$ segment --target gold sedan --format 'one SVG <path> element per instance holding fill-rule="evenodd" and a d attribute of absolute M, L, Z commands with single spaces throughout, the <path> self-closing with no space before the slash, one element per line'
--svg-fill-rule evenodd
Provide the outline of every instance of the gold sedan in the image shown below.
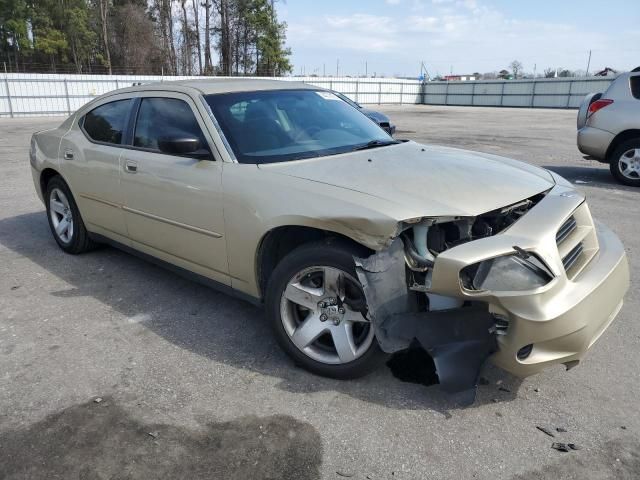
<path fill-rule="evenodd" d="M 433 356 L 443 388 L 451 392 L 472 391 L 484 361 L 489 358 L 509 372 L 525 377 L 553 364 L 575 365 L 609 325 L 621 307 L 630 278 L 623 245 L 609 229 L 593 221 L 583 195 L 562 178 L 546 170 L 493 155 L 395 140 L 358 110 L 329 91 L 294 82 L 219 79 L 150 84 L 110 92 L 84 106 L 55 129 L 34 134 L 29 155 L 36 191 L 44 202 L 53 236 L 64 252 L 82 254 L 101 241 L 162 262 L 198 280 L 264 306 L 280 345 L 297 363 L 318 374 L 347 379 L 368 372 L 388 355 L 418 342 Z"/>

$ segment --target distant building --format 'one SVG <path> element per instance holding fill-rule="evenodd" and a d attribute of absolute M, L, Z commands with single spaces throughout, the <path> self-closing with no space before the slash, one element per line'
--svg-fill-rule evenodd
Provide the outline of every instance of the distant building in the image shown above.
<path fill-rule="evenodd" d="M 443 77 L 444 82 L 445 81 L 474 81 L 479 79 L 476 75 L 472 74 L 470 75 L 447 75 Z"/>

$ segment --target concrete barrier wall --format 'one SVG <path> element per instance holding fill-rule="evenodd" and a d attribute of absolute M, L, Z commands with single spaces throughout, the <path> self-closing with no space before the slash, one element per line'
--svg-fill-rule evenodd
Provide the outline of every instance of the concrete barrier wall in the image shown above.
<path fill-rule="evenodd" d="M 594 92 L 604 92 L 608 87 L 614 78 L 592 78 L 566 78 L 515 80 L 502 80 L 463 82 L 429 82 L 424 84 L 424 104 L 441 105 L 480 106 L 509 107 L 548 108 L 578 108 L 586 94 Z"/>

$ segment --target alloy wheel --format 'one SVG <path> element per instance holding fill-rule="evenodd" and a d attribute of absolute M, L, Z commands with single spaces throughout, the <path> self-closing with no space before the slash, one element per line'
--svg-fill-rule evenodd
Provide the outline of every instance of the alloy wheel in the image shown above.
<path fill-rule="evenodd" d="M 280 309 L 281 319 L 285 331 L 294 345 L 307 356 L 321 363 L 337 365 L 352 362 L 366 353 L 374 340 L 374 331 L 364 311 L 366 303 L 359 283 L 349 274 L 337 268 L 326 266 L 313 266 L 302 270 L 291 278 L 282 294 Z"/>
<path fill-rule="evenodd" d="M 622 175 L 627 178 L 635 181 L 640 180 L 640 148 L 632 148 L 621 155 L 618 161 L 619 165 L 619 170 Z"/>
<path fill-rule="evenodd" d="M 66 244 L 66 243 L 70 243 L 73 236 L 74 226 L 71 208 L 68 200 L 65 194 L 58 188 L 53 188 L 50 194 L 49 203 L 50 216 L 55 233 L 59 240 Z"/>

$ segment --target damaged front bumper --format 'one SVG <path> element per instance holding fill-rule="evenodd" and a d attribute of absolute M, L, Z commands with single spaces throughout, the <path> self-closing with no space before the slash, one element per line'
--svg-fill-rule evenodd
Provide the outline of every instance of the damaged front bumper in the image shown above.
<path fill-rule="evenodd" d="M 369 304 L 369 313 L 383 351 L 391 352 L 406 348 L 412 339 L 417 340 L 432 354 L 443 388 L 453 392 L 473 388 L 483 362 L 489 357 L 497 365 L 518 376 L 532 375 L 551 365 L 562 364 L 573 367 L 602 334 L 619 311 L 629 284 L 629 269 L 624 248 L 618 238 L 605 226 L 594 223 L 583 195 L 560 184 L 550 190 L 547 195 L 516 222 L 502 232 L 455 246 L 436 255 L 424 294 L 442 296 L 459 302 L 460 308 L 442 311 L 423 311 L 414 297 L 420 293 L 411 291 L 399 240 L 386 250 L 364 260 L 356 259 L 357 272 Z M 525 291 L 497 291 L 475 290 L 462 280 L 465 268 L 491 259 L 514 254 L 514 250 L 531 254 L 543 262 L 550 274 L 550 280 L 542 286 Z M 451 362 L 462 363 L 452 367 Z"/>

